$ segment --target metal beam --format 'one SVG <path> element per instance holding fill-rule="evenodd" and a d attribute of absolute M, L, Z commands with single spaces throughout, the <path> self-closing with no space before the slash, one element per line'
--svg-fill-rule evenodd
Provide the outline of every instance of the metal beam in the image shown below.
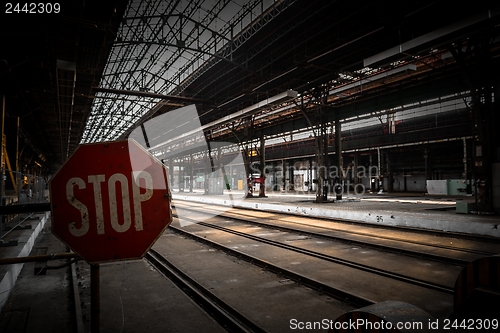
<path fill-rule="evenodd" d="M 182 139 L 191 137 L 194 135 L 202 133 L 207 130 L 234 121 L 238 120 L 244 117 L 252 115 L 262 110 L 296 98 L 297 96 L 297 92 L 292 90 L 288 90 L 282 93 L 264 100 L 248 107 L 209 123 L 201 126 L 201 128 L 197 128 L 193 130 L 184 133 L 176 138 L 172 138 L 155 146 L 150 148 L 151 152 L 172 143 Z"/>
<path fill-rule="evenodd" d="M 397 56 L 401 56 L 405 57 L 408 56 L 408 52 L 411 52 L 420 47 L 427 46 L 432 43 L 437 44 L 444 37 L 449 36 L 452 34 L 462 32 L 460 36 L 461 38 L 465 33 L 465 28 L 468 28 L 474 25 L 490 19 L 499 14 L 498 10 L 493 11 L 488 10 L 469 18 L 434 31 L 421 36 L 396 46 L 385 51 L 364 59 L 363 63 L 365 68 L 369 66 L 373 67 L 379 64 L 393 60 Z"/>
<path fill-rule="evenodd" d="M 24 204 L 16 205 L 0 206 L 0 215 L 8 215 L 24 213 L 38 212 L 45 211 L 49 211 L 51 210 L 50 203 L 38 203 L 34 204 Z"/>
<path fill-rule="evenodd" d="M 9 265 L 22 263 L 33 262 L 45 261 L 54 260 L 71 259 L 80 258 L 78 254 L 71 252 L 66 253 L 60 253 L 45 255 L 41 255 L 24 257 L 4 258 L 0 259 L 0 265 Z"/>
<path fill-rule="evenodd" d="M 166 100 L 171 100 L 190 103 L 194 103 L 209 104 L 207 100 L 200 99 L 182 96 L 167 95 L 147 92 L 139 91 L 126 90 L 114 89 L 107 88 L 93 87 L 94 92 L 108 93 L 126 95 L 144 97 L 154 98 Z"/>
<path fill-rule="evenodd" d="M 206 54 L 225 61 L 232 64 L 237 67 L 241 68 L 247 71 L 250 71 L 243 65 L 231 60 L 231 54 L 226 55 L 221 52 L 213 52 L 209 49 L 197 48 L 188 46 L 184 43 L 179 43 L 178 41 L 175 43 L 171 43 L 162 40 L 154 41 L 127 40 L 116 42 L 114 44 L 119 46 L 122 45 L 126 46 L 127 45 L 155 45 L 169 47 L 173 47 L 190 51 L 195 52 Z"/>

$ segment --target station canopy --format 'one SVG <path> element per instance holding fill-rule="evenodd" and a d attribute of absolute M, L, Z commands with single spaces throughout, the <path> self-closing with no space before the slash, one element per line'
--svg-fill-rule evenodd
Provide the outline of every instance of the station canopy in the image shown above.
<path fill-rule="evenodd" d="M 235 48 L 232 42 L 248 25 L 257 20 L 275 3 L 271 0 L 263 1 L 226 1 L 203 0 L 199 1 L 173 1 L 130 1 L 115 40 L 100 83 L 101 89 L 96 89 L 95 97 L 81 143 L 85 143 L 114 140 L 122 136 L 135 125 L 151 115 L 151 110 L 160 104 L 180 107 L 186 104 L 199 102 L 204 97 L 193 94 L 187 97 L 183 90 L 187 83 L 203 65 L 210 61 L 224 61 L 229 48 Z M 156 99 L 154 94 L 166 95 Z"/>

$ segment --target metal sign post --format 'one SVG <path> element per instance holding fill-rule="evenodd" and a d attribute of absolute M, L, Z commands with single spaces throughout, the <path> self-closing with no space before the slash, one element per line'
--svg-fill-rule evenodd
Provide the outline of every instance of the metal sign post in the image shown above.
<path fill-rule="evenodd" d="M 167 177 L 167 170 L 164 165 L 133 140 L 81 145 L 50 181 L 50 187 L 52 218 L 52 233 L 88 263 L 91 268 L 91 327 L 93 333 L 100 332 L 100 263 L 142 258 L 170 223 L 172 219 L 170 196 Z"/>
<path fill-rule="evenodd" d="M 90 265 L 91 273 L 91 333 L 100 333 L 100 266 L 101 265 L 97 264 Z"/>

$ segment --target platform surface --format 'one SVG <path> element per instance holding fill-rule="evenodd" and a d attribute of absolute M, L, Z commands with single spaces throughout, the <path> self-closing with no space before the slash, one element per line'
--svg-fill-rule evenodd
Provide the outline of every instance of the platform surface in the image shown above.
<path fill-rule="evenodd" d="M 180 192 L 174 189 L 171 194 L 174 200 L 184 200 L 235 207 L 245 208 L 315 217 L 353 221 L 379 225 L 398 226 L 495 237 L 500 237 L 500 216 L 493 214 L 462 214 L 456 212 L 456 202 L 473 202 L 475 198 L 466 196 L 460 197 L 434 196 L 414 193 L 378 194 L 365 194 L 361 196 L 345 195 L 340 202 L 336 202 L 333 197 L 328 197 L 325 203 L 315 203 L 315 193 L 275 192 L 266 193 L 266 197 L 260 197 L 256 195 L 250 198 L 244 196 L 243 191 L 224 191 L 224 195 L 205 195 L 202 189 L 191 192 Z"/>
<path fill-rule="evenodd" d="M 153 333 L 168 332 L 224 332 L 224 330 L 175 286 L 143 260 L 117 262 L 101 265 L 100 273 L 101 293 L 100 297 L 101 309 L 101 332 L 149 332 Z M 72 295 L 71 272 L 69 267 L 47 270 L 45 274 L 34 274 L 35 262 L 21 264 L 0 266 L 3 279 L 11 281 L 13 274 L 11 269 L 15 267 L 17 275 L 15 281 L 4 288 L 0 294 L 3 302 L 0 317 L 0 332 L 7 333 L 23 332 L 28 333 L 76 332 L 73 295 Z M 1 258 L 36 255 L 36 249 L 45 248 L 48 254 L 69 252 L 67 247 L 56 238 L 50 231 L 51 218 L 49 217 L 44 220 L 40 219 L 26 222 L 33 224 L 33 229 L 11 232 L 7 237 L 19 239 L 18 246 L 0 249 Z M 85 332 L 90 332 L 90 290 L 89 265 L 83 261 L 78 261 L 76 267 L 80 292 L 83 321 Z M 46 263 L 51 266 L 63 265 L 67 260 L 55 260 Z M 32 245 L 25 247 L 31 238 Z M 38 237 L 33 240 L 36 229 Z"/>

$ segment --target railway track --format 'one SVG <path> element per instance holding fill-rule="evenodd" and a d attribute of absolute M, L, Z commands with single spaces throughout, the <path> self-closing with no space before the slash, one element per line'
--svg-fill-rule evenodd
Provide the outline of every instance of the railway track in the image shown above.
<path fill-rule="evenodd" d="M 289 279 L 297 285 L 315 290 L 320 293 L 334 298 L 352 308 L 358 308 L 379 303 L 382 299 L 375 297 L 370 297 L 356 289 L 349 289 L 313 274 L 308 274 L 248 251 L 251 246 L 240 246 L 240 238 L 259 245 L 254 248 L 264 247 L 275 248 L 323 262 L 348 268 L 354 272 L 358 271 L 369 276 L 377 276 L 397 284 L 399 289 L 403 290 L 410 285 L 420 290 L 426 290 L 427 300 L 422 303 L 450 303 L 435 312 L 423 308 L 437 318 L 447 317 L 442 313 L 451 311 L 451 301 L 454 291 L 453 286 L 446 282 L 440 283 L 429 281 L 425 278 L 410 276 L 405 273 L 391 270 L 325 253 L 303 246 L 302 241 L 329 242 L 378 251 L 396 256 L 396 260 L 404 261 L 406 257 L 421 260 L 430 260 L 447 265 L 465 266 L 469 261 L 465 258 L 472 258 L 493 254 L 487 250 L 495 247 L 490 244 L 484 247 L 469 246 L 475 241 L 467 239 L 468 247 L 456 240 L 456 236 L 452 237 L 454 245 L 440 243 L 433 239 L 429 242 L 421 239 L 412 240 L 407 230 L 403 237 L 395 233 L 388 235 L 384 233 L 370 234 L 366 231 L 344 230 L 322 225 L 307 225 L 295 218 L 287 219 L 282 216 L 269 217 L 264 221 L 249 210 L 233 210 L 214 216 L 218 211 L 216 207 L 182 205 L 182 210 L 196 216 L 200 216 L 208 212 L 212 217 L 201 222 L 194 218 L 183 217 L 183 220 L 193 223 L 192 227 L 179 227 L 177 217 L 169 228 L 172 236 L 179 235 L 186 239 L 192 239 L 211 248 L 216 249 L 214 253 L 224 253 L 271 273 L 280 279 Z M 202 276 L 192 275 L 192 270 L 172 261 L 162 253 L 153 249 L 146 254 L 145 260 L 160 273 L 179 287 L 184 293 L 228 332 L 264 332 L 269 331 L 266 326 L 260 327 L 255 315 L 239 308 L 219 290 L 212 290 Z M 373 281 L 373 288 L 377 288 L 379 284 L 376 278 L 364 278 Z M 231 239 L 230 244 L 219 241 L 221 238 Z M 348 273 L 347 277 L 355 280 L 357 275 Z M 401 244 L 411 244 L 406 247 Z M 422 308 L 422 304 L 416 304 Z"/>
<path fill-rule="evenodd" d="M 352 304 L 357 307 L 361 307 L 374 304 L 377 302 L 349 292 L 340 288 L 336 288 L 306 276 L 273 264 L 266 260 L 259 259 L 258 257 L 253 256 L 241 251 L 235 250 L 213 241 L 211 241 L 204 237 L 197 236 L 180 228 L 171 225 L 169 228 L 180 234 L 205 244 L 241 259 L 272 272 L 282 277 L 285 277 L 305 286 L 322 292 L 328 295 L 341 300 L 346 303 Z"/>
<path fill-rule="evenodd" d="M 256 221 L 258 212 L 248 218 L 253 212 L 246 211 L 242 214 L 229 211 L 214 217 L 217 207 L 182 207 L 183 221 L 193 223 L 193 227 L 179 227 L 172 225 L 171 229 L 178 233 L 260 266 L 277 274 L 284 276 L 314 289 L 323 291 L 332 296 L 360 307 L 379 302 L 381 298 L 368 296 L 364 293 L 340 286 L 313 275 L 303 274 L 289 267 L 285 267 L 266 258 L 245 250 L 261 246 L 289 251 L 334 265 L 330 270 L 334 271 L 339 266 L 350 268 L 349 274 L 357 275 L 354 271 L 362 272 L 367 280 L 369 275 L 381 277 L 403 289 L 410 285 L 438 295 L 432 298 L 433 302 L 447 303 L 453 295 L 456 276 L 463 266 L 473 259 L 496 253 L 488 250 L 495 247 L 490 244 L 484 248 L 474 245 L 470 246 L 472 240 L 466 240 L 467 246 L 445 246 L 446 238 L 439 244 L 417 240 L 406 242 L 407 235 L 401 239 L 396 235 L 366 235 L 366 232 L 352 232 L 319 226 L 323 233 L 319 232 L 317 226 L 306 226 L 303 222 L 290 221 L 277 214 L 266 218 L 266 222 Z M 373 265 L 307 248 L 303 244 L 293 245 L 286 239 L 285 234 L 290 238 L 309 240 L 309 242 L 340 244 L 365 249 L 376 250 L 382 257 L 386 252 L 394 261 L 394 269 L 384 269 Z M 422 276 L 415 276 L 398 267 L 400 262 L 404 263 L 409 260 L 419 260 L 423 262 L 430 260 L 440 265 L 449 278 L 439 282 L 439 277 L 428 280 L 425 275 L 433 269 L 423 270 Z M 234 237 L 226 243 L 217 241 L 230 236 L 218 236 L 217 232 Z M 442 316 L 443 309 L 435 311 L 423 308 L 437 317 Z M 199 222 L 196 217 L 191 218 L 185 217 L 188 210 L 190 215 L 195 215 L 205 222 Z M 211 219 L 201 217 L 209 209 Z M 256 244 L 244 243 L 238 239 L 245 239 Z M 282 238 L 285 240 L 278 241 L 271 238 Z M 235 249 L 235 244 L 244 249 Z M 389 246 L 386 242 L 392 242 Z M 181 208 L 177 205 L 176 210 Z M 310 224 L 312 219 L 308 218 Z M 404 259 L 410 257 L 415 259 Z"/>
<path fill-rule="evenodd" d="M 253 215 L 244 209 L 233 209 L 229 211 L 221 211 L 209 205 L 192 205 L 183 201 L 181 210 L 204 214 L 216 215 L 222 218 L 226 218 L 243 223 L 251 224 L 265 228 L 269 228 L 289 232 L 298 232 L 304 235 L 332 240 L 336 240 L 389 252 L 444 262 L 463 266 L 476 259 L 483 257 L 500 253 L 500 246 L 498 242 L 485 237 L 466 235 L 451 235 L 437 231 L 419 230 L 411 231 L 394 227 L 369 226 L 363 225 L 358 226 L 365 231 L 346 230 L 337 226 L 346 224 L 341 221 L 328 221 L 329 226 L 315 225 L 318 221 L 324 223 L 323 219 L 307 218 L 281 218 L 284 214 L 272 213 L 279 218 L 267 217 L 265 222 L 260 218 Z M 440 237 L 433 241 L 426 240 L 413 236 L 414 233 L 426 235 L 433 238 Z M 454 241 L 460 243 L 467 243 L 463 246 L 452 245 Z M 391 235 L 396 231 L 397 235 Z"/>
<path fill-rule="evenodd" d="M 223 313 L 238 313 L 237 317 L 244 317 L 257 328 L 238 327 L 234 330 L 222 320 L 220 326 L 229 327 L 229 331 L 251 331 L 280 332 L 291 331 L 291 320 L 302 322 L 322 321 L 327 319 L 332 321 L 342 314 L 373 302 L 365 299 L 347 299 L 348 293 L 344 294 L 345 299 L 339 300 L 340 296 L 338 290 L 335 297 L 331 296 L 331 287 L 291 271 L 290 272 L 297 280 L 286 274 L 285 270 L 275 271 L 272 264 L 247 256 L 243 253 L 237 257 L 220 250 L 216 245 L 192 240 L 189 234 L 180 233 L 168 228 L 145 258 L 149 261 L 153 255 L 161 264 L 151 263 L 155 270 L 162 270 L 163 262 L 168 259 L 175 267 L 176 275 L 180 274 L 182 279 L 186 278 L 188 286 L 178 284 L 179 290 L 185 291 L 190 298 L 192 293 L 191 281 L 202 298 L 215 299 L 216 307 L 221 307 Z M 202 303 L 195 302 L 208 313 L 217 312 Z M 322 285 L 327 290 L 321 290 Z M 315 282 L 317 288 L 312 287 Z"/>
<path fill-rule="evenodd" d="M 303 290 L 311 290 L 334 299 L 348 308 L 355 309 L 392 299 L 401 293 L 401 300 L 414 304 L 437 318 L 445 318 L 452 312 L 454 287 L 448 281 L 430 281 L 424 276 L 414 276 L 403 269 L 398 269 L 397 263 L 415 260 L 423 262 L 428 261 L 452 267 L 457 271 L 468 262 L 468 258 L 475 258 L 494 253 L 488 250 L 495 247 L 490 244 L 484 247 L 473 245 L 473 240 L 467 240 L 464 246 L 453 237 L 453 245 L 447 246 L 447 237 L 441 242 L 418 240 L 406 241 L 410 236 L 401 237 L 391 229 L 390 234 L 337 229 L 323 225 L 311 226 L 295 218 L 290 219 L 276 214 L 267 217 L 264 222 L 258 213 L 245 210 L 233 210 L 214 216 L 218 212 L 217 207 L 177 205 L 174 211 L 183 210 L 183 220 L 193 225 L 181 228 L 177 215 L 164 236 L 177 239 L 176 250 L 169 250 L 172 243 L 163 238 L 146 256 L 145 260 L 164 276 L 173 282 L 192 300 L 228 332 L 271 332 L 277 330 L 260 321 L 266 313 L 265 291 L 245 284 L 239 286 L 234 291 L 245 305 L 234 301 L 234 295 L 228 297 L 228 291 L 235 287 L 225 283 L 227 272 L 217 270 L 218 258 L 233 258 L 234 267 L 229 269 L 244 275 L 255 266 L 280 281 L 294 281 L 288 288 Z M 359 248 L 359 252 L 375 252 L 376 258 L 386 256 L 394 260 L 394 269 L 386 269 L 360 261 L 349 252 L 344 257 L 307 247 L 314 243 L 322 244 L 323 249 L 329 249 L 335 246 L 345 249 Z M 246 308 L 252 302 L 248 297 L 248 293 L 264 293 L 256 299 L 262 299 L 262 308 L 257 311 Z M 214 267 L 202 272 L 198 261 L 213 262 Z M 281 315 L 281 328 L 286 328 L 291 317 Z M 294 307 L 300 307 L 300 303 L 280 297 L 283 303 L 295 303 Z M 184 253 L 178 250 L 190 252 L 190 260 L 183 260 Z M 191 240 L 196 240 L 186 248 L 206 248 L 202 250 L 185 249 Z M 366 293 L 368 289 L 377 291 L 373 293 Z M 417 295 L 413 299 L 407 295 Z M 351 288 L 359 282 L 360 286 Z M 330 319 L 337 318 L 333 314 Z"/>
<path fill-rule="evenodd" d="M 198 225 L 211 228 L 243 237 L 263 243 L 296 252 L 327 261 L 367 272 L 412 284 L 431 289 L 452 295 L 454 290 L 450 287 L 435 283 L 430 283 L 420 279 L 406 276 L 402 274 L 395 273 L 385 270 L 371 267 L 367 265 L 355 262 L 356 261 L 342 259 L 329 255 L 299 247 L 275 241 L 261 237 L 219 226 L 203 222 L 197 222 Z M 180 228 L 173 227 L 177 232 L 181 232 Z M 197 221 L 193 220 L 192 219 L 193 224 Z"/>
<path fill-rule="evenodd" d="M 265 332 L 253 322 L 214 294 L 207 288 L 203 286 L 174 265 L 170 261 L 155 250 L 150 250 L 145 257 L 146 261 L 154 267 L 166 277 L 173 282 L 198 305 L 202 308 L 223 327 L 227 332 L 248 332 L 261 333 Z"/>

